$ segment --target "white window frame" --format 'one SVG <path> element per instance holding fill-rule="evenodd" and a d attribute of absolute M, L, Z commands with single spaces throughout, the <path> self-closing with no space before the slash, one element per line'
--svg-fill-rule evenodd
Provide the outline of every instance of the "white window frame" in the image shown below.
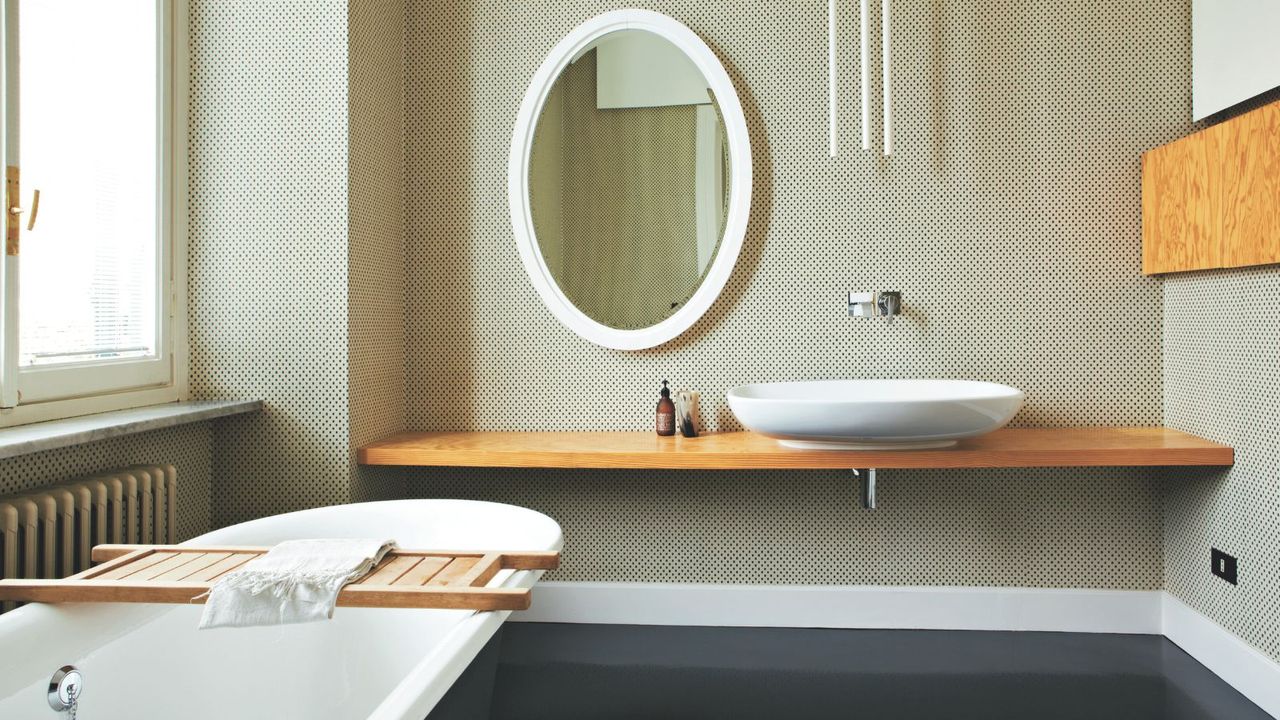
<path fill-rule="evenodd" d="M 187 66 L 187 0 L 156 0 L 158 11 L 159 65 L 159 114 L 160 214 L 158 230 L 161 238 L 158 277 L 158 359 L 106 361 L 69 368 L 18 368 L 17 281 L 19 256 L 10 256 L 0 249 L 0 320 L 4 320 L 0 341 L 0 405 L 15 405 L 0 408 L 0 427 L 10 426 L 188 399 L 187 275 Z M 8 70 L 16 59 L 16 49 L 10 38 L 20 0 L 0 0 L 4 6 L 0 19 L 4 25 L 0 38 L 5 46 L 0 58 L 6 83 L 13 81 Z M 15 144 L 6 125 L 0 135 L 6 148 Z M 0 114 L 0 124 L 6 124 L 7 104 Z M 4 160 L 7 167 L 11 155 L 6 149 Z M 11 95 L 7 83 L 5 97 Z"/>

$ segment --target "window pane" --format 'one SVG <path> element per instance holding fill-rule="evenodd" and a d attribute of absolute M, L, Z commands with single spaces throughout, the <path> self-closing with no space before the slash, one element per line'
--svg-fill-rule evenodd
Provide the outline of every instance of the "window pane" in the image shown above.
<path fill-rule="evenodd" d="M 100 0 L 23 0 L 20 6 L 19 160 L 24 201 L 29 204 L 32 190 L 40 190 L 39 214 L 34 230 L 25 234 L 21 253 L 20 364 L 24 366 L 155 356 L 157 349 L 157 151 L 157 21 L 154 1 L 104 2 Z"/>

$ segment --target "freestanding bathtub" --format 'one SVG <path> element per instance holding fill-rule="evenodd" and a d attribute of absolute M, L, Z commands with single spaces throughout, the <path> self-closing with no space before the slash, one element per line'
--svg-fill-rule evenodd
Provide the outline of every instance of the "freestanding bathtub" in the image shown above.
<path fill-rule="evenodd" d="M 81 720 L 297 718 L 334 719 L 422 720 L 506 619 L 510 612 L 337 608 L 333 621 L 277 627 L 196 631 L 201 606 L 98 604 L 29 605 L 0 616 L 0 719 L 56 719 L 46 697 L 49 678 L 61 665 L 76 665 L 85 676 L 78 715 Z M 268 545 L 287 539 L 326 537 L 390 537 L 406 548 L 454 549 L 559 550 L 562 534 L 556 522 L 538 512 L 501 504 L 455 500 L 404 500 L 319 508 L 256 520 L 202 535 L 185 544 Z M 542 571 L 503 571 L 492 582 L 507 587 L 527 587 L 537 581 Z"/>

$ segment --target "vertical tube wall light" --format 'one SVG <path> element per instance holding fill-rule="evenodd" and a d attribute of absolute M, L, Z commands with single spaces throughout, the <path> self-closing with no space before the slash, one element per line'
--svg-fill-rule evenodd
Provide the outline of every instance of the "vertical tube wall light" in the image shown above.
<path fill-rule="evenodd" d="M 829 155 L 834 158 L 838 155 L 838 89 L 837 66 L 837 19 L 836 0 L 828 0 L 828 62 L 829 80 L 828 84 L 829 98 Z"/>
<path fill-rule="evenodd" d="M 891 92 L 892 85 L 891 64 L 891 0 L 882 0 L 882 79 L 883 101 L 883 151 L 885 156 L 891 155 L 893 151 L 892 99 Z"/>
<path fill-rule="evenodd" d="M 871 146 L 870 114 L 869 19 L 869 0 L 860 0 L 860 65 L 861 87 L 861 127 L 862 149 L 869 150 Z"/>

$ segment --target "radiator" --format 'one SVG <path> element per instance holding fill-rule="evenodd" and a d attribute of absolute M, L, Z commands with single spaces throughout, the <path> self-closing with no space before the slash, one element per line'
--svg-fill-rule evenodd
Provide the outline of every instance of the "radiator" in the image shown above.
<path fill-rule="evenodd" d="M 0 497 L 0 578 L 61 578 L 89 568 L 91 547 L 103 543 L 171 544 L 176 542 L 176 474 L 174 466 L 137 466 L 53 485 L 14 496 Z M 13 608 L 13 603 L 3 603 L 0 613 Z"/>

